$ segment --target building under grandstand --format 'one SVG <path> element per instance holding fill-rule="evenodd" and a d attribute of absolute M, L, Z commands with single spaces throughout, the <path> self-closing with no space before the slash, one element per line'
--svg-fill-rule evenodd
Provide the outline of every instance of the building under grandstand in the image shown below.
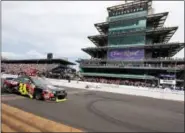
<path fill-rule="evenodd" d="M 75 64 L 66 60 L 62 59 L 53 59 L 53 58 L 52 54 L 48 54 L 47 59 L 21 59 L 17 60 L 3 59 L 1 61 L 1 72 L 4 72 L 8 74 L 17 74 L 27 72 L 25 73 L 30 72 L 35 74 L 39 74 L 43 75 L 47 77 L 58 78 L 67 78 L 71 75 L 75 74 L 76 72 L 76 70 L 70 66 L 75 65 Z"/>
<path fill-rule="evenodd" d="M 180 59 L 172 59 L 173 56 L 182 49 L 184 48 L 184 43 L 176 42 L 169 42 L 170 39 L 179 27 L 163 27 L 169 12 L 165 12 L 156 14 L 153 13 L 152 0 L 146 0 L 140 1 L 136 0 L 136 1 L 115 6 L 109 7 L 107 8 L 108 12 L 108 16 L 106 22 L 98 23 L 94 25 L 101 34 L 87 37 L 97 46 L 95 47 L 83 48 L 82 50 L 91 56 L 91 59 L 80 59 L 76 62 L 80 62 L 80 70 L 81 74 L 86 78 L 91 77 L 98 77 L 112 79 L 130 80 L 135 81 L 150 82 L 155 83 L 156 86 L 162 85 L 179 86 L 183 87 L 184 83 L 184 77 L 185 73 L 184 66 L 184 58 Z"/>

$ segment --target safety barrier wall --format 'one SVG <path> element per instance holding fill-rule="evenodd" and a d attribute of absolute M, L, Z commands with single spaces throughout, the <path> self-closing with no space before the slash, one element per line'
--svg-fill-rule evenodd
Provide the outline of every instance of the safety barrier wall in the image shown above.
<path fill-rule="evenodd" d="M 47 78 L 47 80 L 53 84 L 53 85 L 69 87 L 74 88 L 81 89 L 85 89 L 92 90 L 109 92 L 116 93 L 132 95 L 140 96 L 153 97 L 151 98 L 166 99 L 171 100 L 184 101 L 184 91 L 170 90 L 164 89 L 155 89 L 144 87 L 138 87 L 122 85 L 107 84 L 101 83 L 96 83 L 88 82 L 76 81 L 72 80 L 70 83 L 66 80 L 50 79 Z M 11 75 L 9 75 L 5 74 L 7 75 L 2 75 L 3 78 L 7 77 L 11 77 Z M 13 75 L 14 78 L 17 75 Z"/>
<path fill-rule="evenodd" d="M 109 84 L 95 83 L 76 81 L 71 81 L 69 84 L 67 80 L 60 80 L 48 79 L 52 84 L 60 86 L 64 86 L 73 88 L 84 89 L 100 91 L 104 91 L 108 92 L 124 94 L 140 96 L 153 97 L 151 98 L 166 99 L 171 100 L 184 101 L 184 91 L 169 90 L 165 89 L 164 90 L 160 89 L 155 89 L 143 87 L 138 87 L 122 85 L 113 85 Z M 88 85 L 88 89 L 87 87 Z"/>
<path fill-rule="evenodd" d="M 17 75 L 5 74 L 1 73 L 1 78 L 5 78 L 9 77 L 16 78 L 17 76 Z"/>

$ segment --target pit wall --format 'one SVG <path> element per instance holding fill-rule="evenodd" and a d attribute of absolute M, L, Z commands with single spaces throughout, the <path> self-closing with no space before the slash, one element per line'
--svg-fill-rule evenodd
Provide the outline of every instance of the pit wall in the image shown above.
<path fill-rule="evenodd" d="M 99 91 L 115 93 L 131 95 L 140 96 L 150 97 L 153 98 L 171 100 L 180 101 L 184 101 L 184 91 L 164 89 L 155 88 L 139 87 L 122 85 L 108 84 L 100 83 L 84 82 L 80 81 L 76 81 L 72 80 L 70 83 L 66 80 L 51 79 L 47 78 L 46 79 L 54 85 L 58 86 L 62 86 L 79 89 L 83 89 Z M 11 77 L 15 77 L 18 75 L 12 75 L 2 74 L 1 76 L 2 78 Z"/>

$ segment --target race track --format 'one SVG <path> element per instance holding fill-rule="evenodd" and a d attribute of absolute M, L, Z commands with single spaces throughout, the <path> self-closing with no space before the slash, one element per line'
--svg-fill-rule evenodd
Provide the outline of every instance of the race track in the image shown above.
<path fill-rule="evenodd" d="M 33 100 L 26 98 L 12 98 L 16 95 L 9 95 L 5 94 L 2 99 L 2 102 L 7 104 L 49 119 L 69 125 L 85 131 L 114 132 L 160 132 L 184 132 L 184 103 L 182 102 L 171 101 L 155 99 L 150 98 L 133 96 L 93 91 L 78 89 L 67 88 L 68 94 L 68 99 L 66 102 L 56 103 L 48 103 L 43 101 L 39 101 Z"/>

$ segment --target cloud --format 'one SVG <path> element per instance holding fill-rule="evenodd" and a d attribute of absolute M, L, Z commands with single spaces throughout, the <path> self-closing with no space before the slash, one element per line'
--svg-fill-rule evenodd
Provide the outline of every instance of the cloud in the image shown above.
<path fill-rule="evenodd" d="M 87 38 L 87 35 L 98 34 L 94 26 L 94 23 L 103 21 L 107 13 L 105 12 L 106 10 L 105 5 L 112 5 L 115 2 L 108 2 L 105 4 L 105 2 L 44 2 L 3 2 L 2 7 L 2 44 L 3 42 L 2 51 L 8 51 L 14 53 L 21 53 L 26 52 L 31 50 L 29 49 L 34 49 L 41 54 L 45 54 L 48 52 L 54 53 L 54 57 L 56 56 L 60 57 L 64 56 L 65 57 L 72 58 L 89 57 L 87 54 L 81 51 L 81 48 L 86 47 L 93 45 Z M 104 12 L 102 16 L 100 21 L 96 20 L 98 12 Z M 19 55 L 15 57 L 20 57 Z"/>
<path fill-rule="evenodd" d="M 28 56 L 34 58 L 45 58 L 45 55 L 44 55 L 40 53 L 35 50 L 30 50 L 32 51 L 29 51 L 25 54 Z"/>
<path fill-rule="evenodd" d="M 70 61 L 74 61 L 79 58 L 89 58 L 90 56 L 83 52 L 80 48 L 91 47 L 95 45 L 91 41 L 87 39 L 87 36 L 92 35 L 99 34 L 95 27 L 94 28 L 94 23 L 104 22 L 108 14 L 106 8 L 110 6 L 120 4 L 124 2 L 120 1 L 53 1 L 11 1 L 2 1 L 2 51 L 4 55 L 13 58 L 45 58 L 47 53 L 52 52 L 56 58 L 67 57 Z M 180 1 L 166 2 L 168 1 L 154 1 L 152 6 L 156 9 L 155 12 L 163 12 L 168 11 L 170 12 L 165 24 L 167 26 L 172 26 L 176 25 L 180 27 L 170 41 L 177 41 L 184 42 L 184 4 Z M 184 55 L 182 50 L 177 56 L 183 57 Z"/>
<path fill-rule="evenodd" d="M 13 53 L 14 52 L 2 52 L 1 55 L 2 53 L 2 57 L 10 59 L 14 59 L 22 57 L 21 56 L 21 55 Z"/>
<path fill-rule="evenodd" d="M 46 58 L 46 55 L 40 53 L 35 50 L 31 50 L 25 53 L 20 53 L 6 52 L 2 52 L 2 57 L 4 57 L 10 59 L 19 59 L 17 58 L 24 59 L 35 59 Z"/>

